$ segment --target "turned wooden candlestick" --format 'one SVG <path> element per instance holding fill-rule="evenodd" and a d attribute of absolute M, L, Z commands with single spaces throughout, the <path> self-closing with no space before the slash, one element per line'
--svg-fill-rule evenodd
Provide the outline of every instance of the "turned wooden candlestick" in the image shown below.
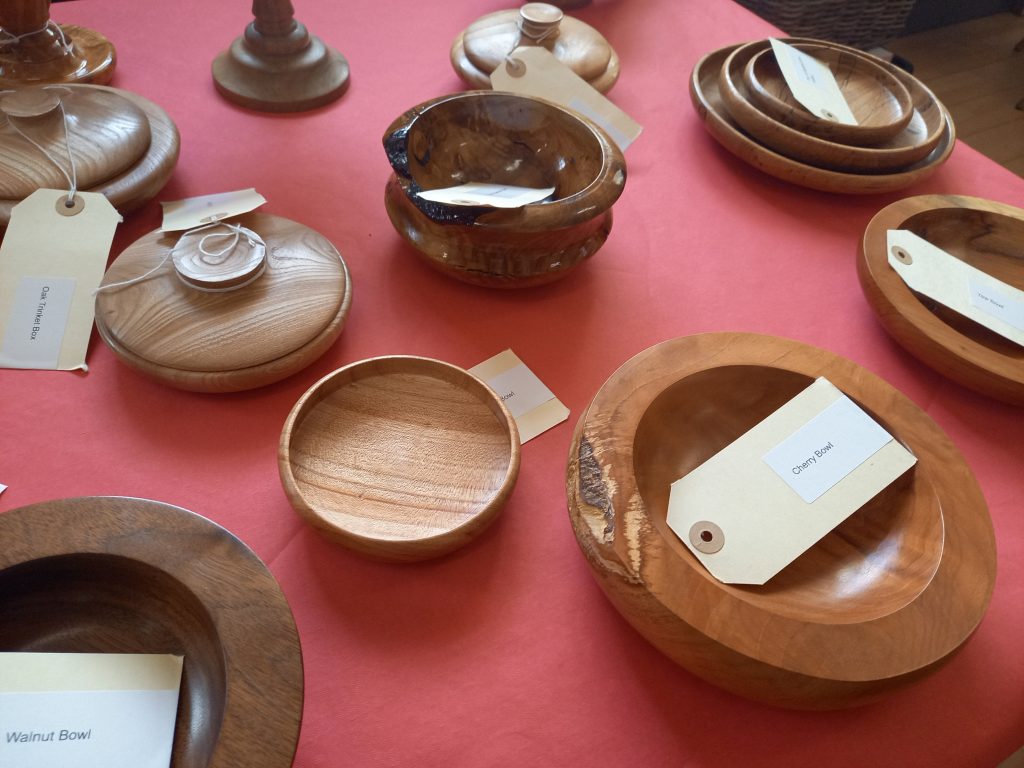
<path fill-rule="evenodd" d="M 5 0 L 0 7 L 0 88 L 9 88 L 50 83 L 86 83 L 105 84 L 111 80 L 116 60 L 114 47 L 104 36 L 95 31 L 72 25 L 58 25 L 51 23 L 49 15 L 50 0 Z"/>
<path fill-rule="evenodd" d="M 292 3 L 288 0 L 253 0 L 254 20 L 229 48 L 214 60 L 212 70 L 216 88 L 225 98 L 248 108 L 271 112 L 288 112 L 308 110 L 323 105 L 340 97 L 347 87 L 349 79 L 349 63 L 339 52 L 326 46 L 295 19 Z"/>

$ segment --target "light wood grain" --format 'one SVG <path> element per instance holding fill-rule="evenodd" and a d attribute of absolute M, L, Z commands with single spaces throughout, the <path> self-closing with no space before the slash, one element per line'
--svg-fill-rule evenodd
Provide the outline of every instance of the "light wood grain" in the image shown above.
<path fill-rule="evenodd" d="M 816 137 L 795 129 L 761 111 L 753 105 L 743 80 L 743 71 L 752 56 L 770 48 L 768 41 L 758 41 L 741 46 L 730 53 L 723 62 L 719 77 L 719 91 L 730 116 L 760 143 L 786 156 L 823 168 L 861 173 L 897 172 L 928 156 L 943 137 L 949 116 L 930 91 L 907 73 L 896 75 L 909 91 L 913 101 L 913 113 L 906 127 L 894 137 L 871 147 L 854 146 Z M 821 43 L 811 50 L 825 49 L 843 53 L 850 50 L 831 43 Z M 898 70 L 891 68 L 890 72 L 895 75 Z"/>
<path fill-rule="evenodd" d="M 871 174 L 834 171 L 798 161 L 769 149 L 750 136 L 733 120 L 725 106 L 719 88 L 719 76 L 726 57 L 739 46 L 730 46 L 705 55 L 695 66 L 690 79 L 690 94 L 692 103 L 710 135 L 726 149 L 740 159 L 770 175 L 795 184 L 823 191 L 852 194 L 871 194 L 889 192 L 909 187 L 925 179 L 937 170 L 953 150 L 955 142 L 955 134 L 952 123 L 948 121 L 939 143 L 929 156 L 897 172 Z M 787 39 L 786 42 L 801 42 L 801 39 Z M 896 68 L 892 68 L 893 73 L 899 77 Z"/>
<path fill-rule="evenodd" d="M 359 553 L 386 560 L 409 561 L 441 556 L 470 542 L 492 522 L 513 489 L 519 470 L 520 446 L 516 424 L 494 391 L 460 368 L 439 361 L 413 357 L 386 357 L 360 361 L 334 372 L 315 384 L 294 406 L 282 431 L 278 465 L 288 499 L 302 517 L 330 538 Z"/>
<path fill-rule="evenodd" d="M 286 768 L 291 765 L 298 738 L 303 702 L 303 670 L 299 640 L 289 606 L 273 577 L 252 551 L 227 531 L 204 518 L 175 506 L 139 499 L 94 497 L 45 502 L 4 513 L 0 519 L 0 651 L 91 653 L 168 653 L 184 655 L 184 669 L 171 761 L 172 768 Z"/>
<path fill-rule="evenodd" d="M 434 99 L 409 110 L 389 126 L 382 141 L 394 172 L 386 185 L 385 202 L 389 216 L 398 233 L 434 268 L 466 282 L 494 287 L 525 287 L 551 282 L 567 275 L 600 248 L 612 227 L 611 207 L 624 189 L 626 175 L 623 154 L 599 127 L 577 114 L 540 99 L 491 91 L 474 91 Z M 428 202 L 419 197 L 418 191 L 450 187 L 469 182 L 483 182 L 555 189 L 551 200 L 514 209 L 473 208 Z"/>
<path fill-rule="evenodd" d="M 212 64 L 212 74 L 215 86 L 223 97 L 244 107 L 265 112 L 292 112 L 309 110 L 337 100 L 348 88 L 350 75 L 349 64 L 343 55 L 326 45 L 295 19 L 292 3 L 288 0 L 254 0 L 252 6 L 254 19 L 228 49 L 219 55 Z"/>
<path fill-rule="evenodd" d="M 530 3 L 520 8 L 500 11 L 488 14 L 474 22 L 454 40 L 450 53 L 450 59 L 457 74 L 472 87 L 486 89 L 491 87 L 490 76 L 514 49 L 521 45 L 538 44 L 548 49 L 556 58 L 597 90 L 604 93 L 611 89 L 619 78 L 620 62 L 618 55 L 600 32 L 584 22 L 571 16 L 563 16 L 556 26 L 557 32 L 543 34 L 543 38 L 536 42 L 519 32 L 526 6 L 546 6 L 557 11 L 554 5 L 542 3 Z"/>
<path fill-rule="evenodd" d="M 796 47 L 827 65 L 835 77 L 837 85 L 858 124 L 850 125 L 816 116 L 797 101 L 785 80 L 772 49 L 764 49 L 751 56 L 743 69 L 742 78 L 751 102 L 767 114 L 791 128 L 823 139 L 862 146 L 881 143 L 901 133 L 914 116 L 914 105 L 909 91 L 896 77 L 874 62 L 872 57 L 824 47 L 806 45 Z"/>
<path fill-rule="evenodd" d="M 829 352 L 779 338 L 736 332 L 683 337 L 657 345 L 631 359 L 606 382 L 579 421 L 571 444 L 567 480 L 570 517 L 577 540 L 601 588 L 626 619 L 657 648 L 694 673 L 740 695 L 786 707 L 821 709 L 851 706 L 877 699 L 926 675 L 947 660 L 973 632 L 986 610 L 995 579 L 995 540 L 984 499 L 967 465 L 943 432 L 909 400 L 873 374 Z M 704 462 L 818 378 L 825 375 L 917 456 L 916 469 L 862 508 L 762 587 L 729 586 L 714 579 L 666 525 L 669 484 Z"/>
<path fill-rule="evenodd" d="M 962 196 L 928 195 L 903 199 L 883 209 L 870 221 L 861 243 L 858 274 L 864 294 L 885 329 L 912 354 L 937 371 L 967 387 L 1012 404 L 1024 406 L 1024 348 L 926 297 L 914 293 L 888 264 L 887 230 L 907 229 L 963 261 L 1020 290 L 1024 290 L 1024 211 L 998 202 Z"/>
<path fill-rule="evenodd" d="M 0 7 L 0 28 L 22 39 L 12 43 L 4 42 L 0 54 L 0 89 L 52 83 L 84 83 L 105 84 L 111 80 L 116 63 L 116 53 L 112 44 L 99 32 L 74 25 L 60 25 L 63 36 L 52 26 L 48 26 L 50 0 L 6 0 Z"/>
<path fill-rule="evenodd" d="M 295 221 L 255 212 L 231 220 L 259 234 L 267 244 L 267 270 L 250 285 L 226 292 L 202 292 L 179 279 L 170 258 L 148 280 L 98 293 L 96 303 L 96 325 L 101 336 L 122 361 L 141 372 L 176 388 L 208 392 L 235 391 L 263 386 L 296 373 L 324 353 L 341 333 L 351 302 L 351 280 L 341 255 L 325 237 Z M 101 285 L 127 281 L 157 267 L 182 234 L 153 231 L 129 247 L 111 264 Z"/>

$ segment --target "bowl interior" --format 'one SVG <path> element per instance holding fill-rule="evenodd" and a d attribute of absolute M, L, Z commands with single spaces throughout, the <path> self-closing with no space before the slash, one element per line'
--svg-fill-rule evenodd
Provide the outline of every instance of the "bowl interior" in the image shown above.
<path fill-rule="evenodd" d="M 423 189 L 437 189 L 473 182 L 503 184 L 537 188 L 554 187 L 553 200 L 563 199 L 583 191 L 599 177 L 604 161 L 604 150 L 590 127 L 567 111 L 537 99 L 501 93 L 480 93 L 438 102 L 415 119 L 408 131 L 408 161 L 411 178 Z"/>
<path fill-rule="evenodd" d="M 716 585 L 768 611 L 800 620 L 840 623 L 867 621 L 890 614 L 909 603 L 928 586 L 942 555 L 943 517 L 931 486 L 920 472 L 911 471 L 852 515 L 763 586 Z M 810 385 L 814 379 L 803 374 L 764 366 L 733 365 L 714 368 L 688 376 L 666 388 L 650 404 L 637 426 L 633 446 L 635 480 L 649 517 L 675 556 L 710 580 L 714 580 L 666 523 L 670 484 L 710 458 Z M 858 403 L 897 439 L 901 438 L 882 418 Z"/>
<path fill-rule="evenodd" d="M 217 742 L 225 706 L 225 662 L 221 644 L 209 613 L 191 591 L 165 572 L 143 562 L 120 556 L 96 554 L 49 556 L 0 570 L 0 651 L 87 653 L 171 653 L 185 656 L 171 764 L 175 768 L 208 766 Z"/>
<path fill-rule="evenodd" d="M 939 248 L 974 267 L 1019 290 L 1024 290 L 1024 220 L 1010 215 L 962 207 L 940 207 L 918 213 L 903 221 L 899 228 L 909 230 Z M 915 293 L 916 298 L 932 313 L 948 325 L 981 344 L 1007 357 L 1024 360 L 1024 349 L 998 334 L 922 295 Z"/>

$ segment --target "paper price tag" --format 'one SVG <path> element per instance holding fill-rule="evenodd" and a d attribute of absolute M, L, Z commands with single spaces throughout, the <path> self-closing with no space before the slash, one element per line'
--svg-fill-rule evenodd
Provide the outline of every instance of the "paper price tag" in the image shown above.
<path fill-rule="evenodd" d="M 781 41 L 771 38 L 770 42 L 782 74 L 795 99 L 815 116 L 853 126 L 858 124 L 833 74 L 828 66 L 809 55 Z"/>
<path fill-rule="evenodd" d="M 422 198 L 430 201 L 453 205 L 476 206 L 485 206 L 499 208 L 516 208 L 543 200 L 554 193 L 555 187 L 541 188 L 530 188 L 507 185 L 480 183 L 469 183 L 452 187 L 429 190 L 422 190 L 417 194 Z"/>
<path fill-rule="evenodd" d="M 548 50 L 540 46 L 520 46 L 510 54 L 508 60 L 497 68 L 491 75 L 491 82 L 494 89 L 543 98 L 566 107 L 582 114 L 598 124 L 623 151 L 639 136 L 643 128 L 614 104 L 562 63 Z"/>
<path fill-rule="evenodd" d="M 944 251 L 908 230 L 889 230 L 887 234 L 888 262 L 910 289 L 936 301 L 1019 345 L 1024 346 L 1024 292 L 997 279 Z"/>
<path fill-rule="evenodd" d="M 250 189 L 193 197 L 182 200 L 161 203 L 163 214 L 161 230 L 166 232 L 193 229 L 203 225 L 251 212 L 268 201 L 254 189 Z"/>
<path fill-rule="evenodd" d="M 726 583 L 763 584 L 914 465 L 916 458 L 825 378 L 821 378 L 709 460 L 670 486 L 668 525 L 716 579 Z"/>
<path fill-rule="evenodd" d="M 525 364 L 509 349 L 469 369 L 469 373 L 481 379 L 499 395 L 515 420 L 520 434 L 520 441 L 524 443 L 568 418 L 569 411 Z"/>
<path fill-rule="evenodd" d="M 102 279 L 115 229 L 122 218 L 101 193 L 78 192 L 75 196 L 76 205 L 66 208 L 67 191 L 40 189 L 15 206 L 0 251 L 0 367 L 71 370 L 86 369 L 85 358 L 94 318 L 94 292 Z"/>

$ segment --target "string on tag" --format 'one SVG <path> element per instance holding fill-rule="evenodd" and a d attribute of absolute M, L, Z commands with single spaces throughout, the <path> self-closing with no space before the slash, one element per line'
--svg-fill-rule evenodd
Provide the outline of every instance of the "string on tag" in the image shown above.
<path fill-rule="evenodd" d="M 534 45 L 538 45 L 544 40 L 550 36 L 558 32 L 558 23 L 548 25 L 540 32 L 535 34 L 530 32 L 524 25 L 524 20 L 521 16 L 517 21 L 517 27 L 519 34 L 519 38 L 513 48 L 505 57 L 506 68 L 509 74 L 514 77 L 520 77 L 524 74 L 526 68 L 522 61 L 513 57 L 512 54 L 519 46 L 519 42 L 524 38 L 531 40 Z"/>
<path fill-rule="evenodd" d="M 173 273 L 187 286 L 204 292 L 215 293 L 233 291 L 249 285 L 261 276 L 266 268 L 265 252 L 266 244 L 262 237 L 252 230 L 239 225 L 226 222 L 213 222 L 184 232 L 172 248 L 168 250 L 158 264 L 143 274 L 130 279 L 100 286 L 94 293 L 130 286 L 144 281 L 162 269 L 168 260 L 172 259 L 187 238 L 212 228 L 226 227 L 230 232 L 212 232 L 203 236 L 198 243 L 199 256 L 198 261 L 202 264 L 213 267 L 221 266 L 230 259 L 242 241 L 253 251 L 259 250 L 259 267 L 243 282 L 223 287 L 213 287 L 198 284 L 186 278 L 178 267 Z M 206 246 L 211 239 L 229 237 L 229 243 L 217 250 L 208 250 Z"/>
<path fill-rule="evenodd" d="M 72 45 L 66 36 L 62 28 L 52 20 L 48 20 L 42 28 L 18 35 L 0 27 L 0 46 L 16 45 L 23 39 L 44 33 L 51 28 L 55 30 L 60 39 L 63 53 L 68 54 L 72 52 Z"/>
<path fill-rule="evenodd" d="M 59 161 L 42 145 L 37 142 L 18 127 L 14 121 L 14 115 L 7 114 L 8 124 L 19 136 L 39 150 L 60 172 L 68 182 L 69 190 L 65 205 L 69 208 L 74 207 L 74 198 L 77 191 L 77 170 L 70 142 L 70 133 L 69 120 L 62 101 L 59 98 L 57 106 L 61 113 L 64 136 L 64 141 L 70 172 L 66 171 Z M 51 90 L 50 85 L 43 90 Z"/>

